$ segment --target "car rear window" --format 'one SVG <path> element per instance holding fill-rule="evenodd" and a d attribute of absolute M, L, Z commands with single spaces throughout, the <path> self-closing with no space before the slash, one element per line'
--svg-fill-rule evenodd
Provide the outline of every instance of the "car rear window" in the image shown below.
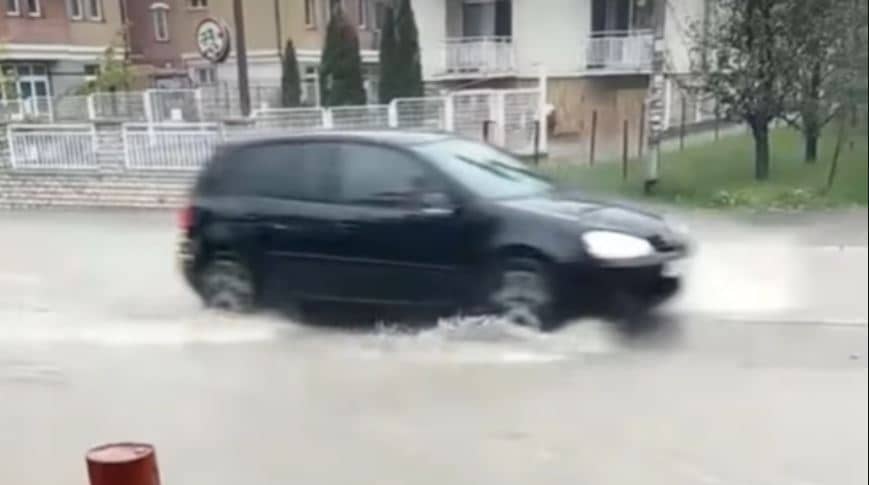
<path fill-rule="evenodd" d="M 284 143 L 259 144 L 241 147 L 217 156 L 208 171 L 199 183 L 198 191 L 206 195 L 222 195 L 249 196 L 301 200 L 328 200 L 332 191 L 329 186 L 334 170 L 336 147 L 329 143 Z"/>

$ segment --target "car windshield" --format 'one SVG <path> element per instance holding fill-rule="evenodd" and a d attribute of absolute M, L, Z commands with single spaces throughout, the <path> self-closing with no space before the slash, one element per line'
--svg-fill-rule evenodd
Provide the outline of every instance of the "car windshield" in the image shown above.
<path fill-rule="evenodd" d="M 416 150 L 425 157 L 433 161 L 449 175 L 468 190 L 481 197 L 491 199 L 520 198 L 552 190 L 552 184 L 542 176 L 526 168 L 522 162 L 499 150 L 481 143 L 457 139 L 450 139 L 418 146 Z"/>

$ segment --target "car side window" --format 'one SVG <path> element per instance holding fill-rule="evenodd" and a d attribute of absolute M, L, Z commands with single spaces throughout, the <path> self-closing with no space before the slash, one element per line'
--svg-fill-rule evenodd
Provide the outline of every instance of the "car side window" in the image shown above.
<path fill-rule="evenodd" d="M 430 188 L 432 182 L 429 171 L 417 160 L 399 150 L 381 146 L 349 143 L 342 145 L 340 150 L 341 200 L 346 203 L 385 206 L 403 206 L 412 202 L 417 195 Z"/>
<path fill-rule="evenodd" d="M 226 166 L 221 177 L 222 192 L 228 195 L 238 195 L 264 197 L 294 200 L 328 200 L 332 191 L 329 185 L 335 159 L 336 147 L 330 144 L 320 143 L 270 143 L 241 148 L 224 162 Z"/>

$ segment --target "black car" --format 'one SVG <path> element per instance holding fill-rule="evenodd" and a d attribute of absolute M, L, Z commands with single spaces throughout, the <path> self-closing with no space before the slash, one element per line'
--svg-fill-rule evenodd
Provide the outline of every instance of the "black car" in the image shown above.
<path fill-rule="evenodd" d="M 649 308 L 676 293 L 680 279 L 671 266 L 687 254 L 684 237 L 660 217 L 623 206 L 595 202 L 579 194 L 562 191 L 510 155 L 491 146 L 445 134 L 375 131 L 371 132 L 335 132 L 265 137 L 222 147 L 199 176 L 188 207 L 181 212 L 181 266 L 188 282 L 208 306 L 237 311 L 284 304 L 351 303 L 387 309 L 399 307 L 500 315 L 526 325 L 545 329 L 583 312 L 616 307 Z"/>

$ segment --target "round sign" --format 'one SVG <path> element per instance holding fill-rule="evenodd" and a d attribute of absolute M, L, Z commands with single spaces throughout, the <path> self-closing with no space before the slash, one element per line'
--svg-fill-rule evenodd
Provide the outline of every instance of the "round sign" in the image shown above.
<path fill-rule="evenodd" d="M 201 21 L 196 30 L 196 41 L 199 51 L 203 58 L 213 63 L 219 63 L 225 61 L 228 56 L 230 49 L 230 34 L 229 29 L 224 23 L 214 19 L 208 18 Z"/>

